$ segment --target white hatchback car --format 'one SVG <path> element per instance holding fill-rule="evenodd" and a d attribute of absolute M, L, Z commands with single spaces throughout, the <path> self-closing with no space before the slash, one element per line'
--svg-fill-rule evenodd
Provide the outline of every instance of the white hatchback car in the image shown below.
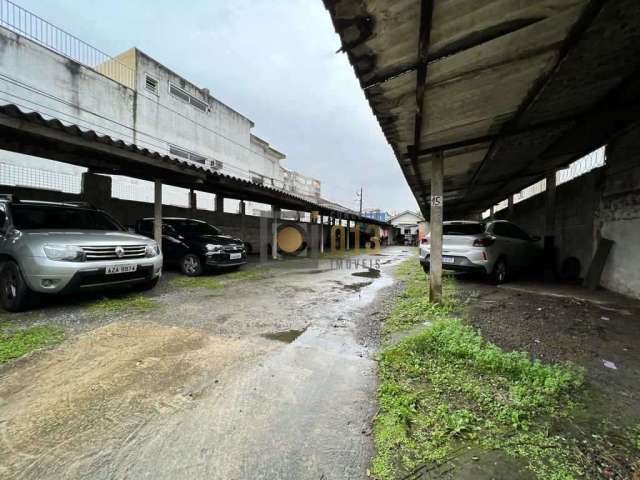
<path fill-rule="evenodd" d="M 492 282 L 497 284 L 505 282 L 515 271 L 535 265 L 539 258 L 541 250 L 539 243 L 540 237 L 531 236 L 518 226 L 510 222 L 501 220 L 484 222 L 470 221 L 448 221 L 443 223 L 443 269 L 448 270 L 467 272 L 478 272 L 489 275 Z M 425 271 L 429 272 L 430 244 L 430 234 L 422 240 L 420 247 L 420 261 Z"/>

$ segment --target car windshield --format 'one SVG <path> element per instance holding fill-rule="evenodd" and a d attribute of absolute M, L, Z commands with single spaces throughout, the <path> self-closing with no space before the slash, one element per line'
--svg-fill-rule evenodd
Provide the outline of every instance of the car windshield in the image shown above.
<path fill-rule="evenodd" d="M 444 223 L 443 226 L 443 235 L 477 235 L 483 233 L 485 230 L 485 225 L 481 223 L 460 223 L 448 224 Z"/>
<path fill-rule="evenodd" d="M 20 230 L 42 229 L 45 230 L 89 230 L 122 231 L 122 227 L 110 217 L 103 212 L 75 207 L 69 207 L 53 205 L 36 205 L 19 204 L 11 206 L 11 210 L 14 227 Z"/>
<path fill-rule="evenodd" d="M 192 220 L 164 220 L 164 223 L 169 225 L 175 229 L 179 233 L 183 235 L 193 236 L 198 235 L 220 235 L 220 230 L 213 226 L 203 222 Z"/>

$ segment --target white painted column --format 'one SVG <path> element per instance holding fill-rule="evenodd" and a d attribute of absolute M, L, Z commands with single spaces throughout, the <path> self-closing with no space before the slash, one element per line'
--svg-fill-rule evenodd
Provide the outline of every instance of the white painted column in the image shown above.
<path fill-rule="evenodd" d="M 443 240 L 442 235 L 443 229 L 442 225 L 443 219 L 443 154 L 438 154 L 433 159 L 431 165 L 431 192 L 430 223 L 431 232 L 430 243 L 430 256 L 429 293 L 431 302 L 438 303 L 442 303 L 442 248 Z"/>

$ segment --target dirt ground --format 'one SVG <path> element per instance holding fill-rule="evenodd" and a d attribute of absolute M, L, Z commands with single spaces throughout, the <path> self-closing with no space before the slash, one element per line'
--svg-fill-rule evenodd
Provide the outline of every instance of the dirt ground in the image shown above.
<path fill-rule="evenodd" d="M 147 296 L 156 305 L 149 309 L 96 309 L 94 296 L 78 298 L 70 304 L 58 299 L 31 313 L 2 317 L 1 322 L 24 325 L 52 324 L 64 326 L 67 338 L 62 344 L 0 366 L 0 477 L 22 479 L 112 479 L 116 478 L 191 479 L 346 479 L 365 478 L 372 454 L 370 423 L 375 411 L 375 349 L 379 327 L 397 289 L 392 274 L 394 266 L 411 254 L 406 248 L 389 248 L 381 255 L 381 275 L 373 275 L 362 266 L 338 269 L 327 260 L 312 268 L 270 268 L 265 278 L 230 282 L 222 288 L 177 288 L 173 282 L 177 274 L 167 274 L 158 288 Z"/>
<path fill-rule="evenodd" d="M 584 439 L 582 451 L 602 473 L 601 478 L 624 478 L 632 463 L 640 461 L 625 454 L 623 444 L 628 441 L 621 437 L 621 432 L 640 423 L 640 303 L 605 291 L 591 292 L 572 286 L 545 285 L 538 282 L 516 282 L 497 288 L 471 280 L 461 280 L 459 284 L 460 296 L 469 298 L 466 317 L 470 323 L 479 329 L 484 337 L 506 350 L 527 351 L 533 357 L 543 361 L 560 362 L 569 361 L 584 368 L 585 387 L 580 401 L 581 405 L 574 423 L 557 427 Z"/>
<path fill-rule="evenodd" d="M 6 325 L 54 324 L 65 327 L 66 339 L 60 346 L 39 351 L 0 367 L 0 478 L 23 479 L 296 479 L 365 479 L 372 455 L 371 421 L 375 413 L 375 361 L 379 330 L 401 286 L 393 279 L 393 268 L 414 253 L 407 248 L 385 248 L 378 259 L 382 274 L 374 275 L 363 265 L 339 268 L 327 260 L 313 267 L 277 268 L 272 264 L 260 278 L 229 282 L 221 288 L 179 288 L 174 283 L 178 275 L 170 272 L 147 298 L 155 303 L 153 309 L 95 309 L 96 296 L 54 301 L 31 313 L 0 317 Z M 529 284 L 495 288 L 477 280 L 459 281 L 460 298 L 467 299 L 468 319 L 485 337 L 506 349 L 524 350 L 545 361 L 571 360 L 586 368 L 586 401 L 595 405 L 585 422 L 616 414 L 620 422 L 637 422 L 640 410 L 640 310 L 637 303 L 610 296 L 596 302 L 569 295 L 533 294 Z M 615 363 L 617 370 L 605 367 L 604 360 Z"/>

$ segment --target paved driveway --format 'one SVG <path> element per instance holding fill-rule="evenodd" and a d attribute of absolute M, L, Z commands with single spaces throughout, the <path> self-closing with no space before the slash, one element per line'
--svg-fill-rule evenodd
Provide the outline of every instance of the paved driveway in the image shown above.
<path fill-rule="evenodd" d="M 52 305 L 18 319 L 27 323 L 58 323 L 66 327 L 69 336 L 61 346 L 34 354 L 0 369 L 0 474 L 3 478 L 176 479 L 364 479 L 372 454 L 370 422 L 375 412 L 375 365 L 373 360 L 377 328 L 395 291 L 392 268 L 412 253 L 407 248 L 389 247 L 379 257 L 366 257 L 366 263 L 346 269 L 346 257 L 341 270 L 326 259 L 317 266 L 291 269 L 267 268 L 264 276 L 226 281 L 224 276 L 210 278 L 224 285 L 180 286 L 176 276 L 168 274 L 151 298 L 155 306 L 148 310 L 101 311 L 77 303 L 72 306 Z M 380 265 L 380 276 L 367 269 L 370 262 Z"/>

